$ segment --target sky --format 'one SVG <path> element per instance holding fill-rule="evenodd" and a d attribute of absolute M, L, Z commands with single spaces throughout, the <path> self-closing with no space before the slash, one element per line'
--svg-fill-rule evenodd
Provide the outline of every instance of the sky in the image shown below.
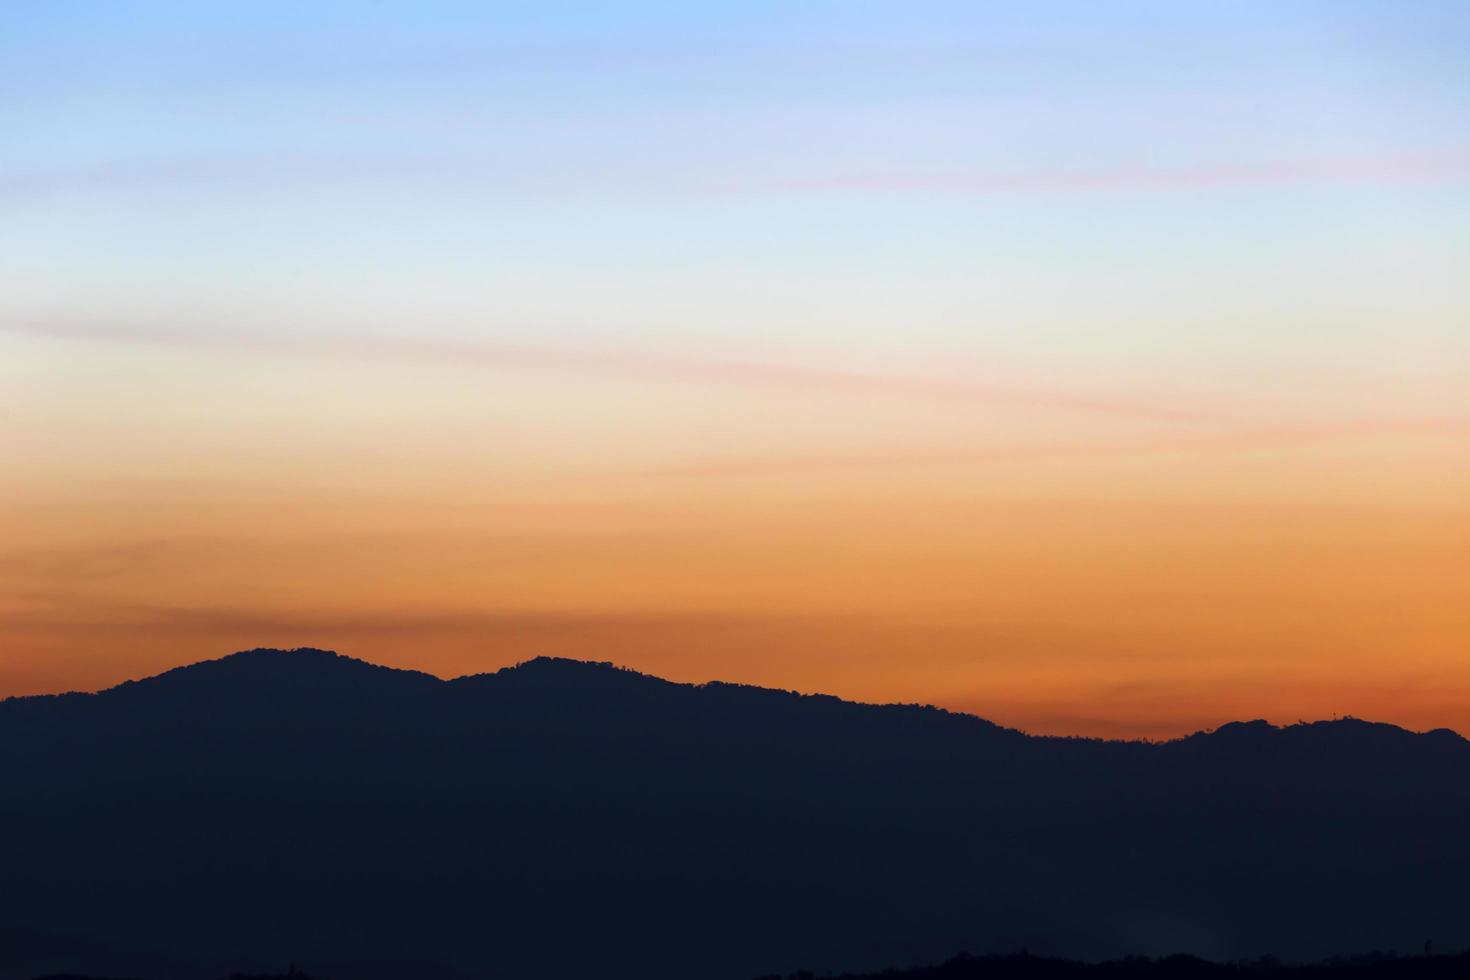
<path fill-rule="evenodd" d="M 551 654 L 610 661 L 682 681 L 733 680 L 876 701 L 930 702 L 1042 733 L 1165 738 L 1247 717 L 1283 723 L 1345 714 L 1470 733 L 1470 37 L 1470 6 L 1458 2 L 505 4 L 412 2 L 88 3 L 23 1 L 6 7 L 0 37 L 0 696 L 96 688 L 246 647 L 308 645 L 451 677 Z"/>

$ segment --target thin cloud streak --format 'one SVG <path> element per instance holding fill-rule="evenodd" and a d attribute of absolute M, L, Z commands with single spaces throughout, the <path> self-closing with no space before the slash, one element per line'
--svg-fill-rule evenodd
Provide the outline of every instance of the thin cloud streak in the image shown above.
<path fill-rule="evenodd" d="M 216 156 L 168 159 L 103 161 L 67 167 L 0 172 L 0 200 L 27 200 L 77 193 L 231 185 L 277 186 L 331 184 L 354 180 L 450 180 L 473 185 L 478 193 L 565 195 L 571 193 L 601 197 L 670 198 L 798 193 L 945 194 L 980 196 L 1055 194 L 1105 194 L 1355 183 L 1434 183 L 1470 179 L 1470 147 L 1381 157 L 1325 157 L 1157 168 L 1126 166 L 1108 169 L 1002 172 L 973 171 L 858 173 L 728 180 L 658 176 L 629 171 L 600 173 L 539 171 L 513 167 L 507 159 L 421 155 L 327 156 Z"/>
<path fill-rule="evenodd" d="M 77 341 L 241 350 L 274 355 L 404 361 L 497 367 L 566 370 L 703 385 L 716 384 L 739 388 L 828 393 L 832 395 L 1015 406 L 1182 423 L 1230 422 L 1230 417 L 1194 407 L 1145 404 L 1102 396 L 954 378 L 891 375 L 751 361 L 703 361 L 664 356 L 651 351 L 560 347 L 491 341 L 426 340 L 376 335 L 347 337 L 258 335 L 236 332 L 197 332 L 151 327 L 103 327 L 92 324 L 18 318 L 0 321 L 0 330 Z"/>
<path fill-rule="evenodd" d="M 127 632 L 142 629 L 180 633 L 237 633 L 357 636 L 406 633 L 469 632 L 487 636 L 520 636 L 571 630 L 592 635 L 612 629 L 642 630 L 664 628 L 690 630 L 711 629 L 746 622 L 748 618 L 729 613 L 689 612 L 606 614 L 578 611 L 465 610 L 447 611 L 360 611 L 280 610 L 239 606 L 183 607 L 89 599 L 86 613 L 80 615 L 70 603 L 74 596 L 33 596 L 32 601 L 54 599 L 49 608 L 8 616 L 7 628 L 18 630 L 52 630 L 86 632 Z M 763 615 L 760 621 L 775 624 L 804 623 L 809 617 Z"/>
<path fill-rule="evenodd" d="M 1106 439 L 1081 439 L 958 448 L 869 450 L 841 453 L 809 452 L 791 455 L 722 459 L 641 471 L 641 476 L 705 478 L 776 476 L 804 472 L 1040 461 L 1055 459 L 1144 455 L 1202 451 L 1240 451 L 1388 436 L 1420 436 L 1470 439 L 1470 417 L 1426 417 L 1394 419 L 1359 419 L 1332 423 L 1256 426 L 1232 431 Z"/>
<path fill-rule="evenodd" d="M 1230 164 L 1169 168 L 1124 168 L 1096 171 L 1009 173 L 998 172 L 888 173 L 823 177 L 762 188 L 815 193 L 939 193 L 982 196 L 987 195 L 1057 193 L 1075 194 L 1224 189 L 1239 187 L 1358 182 L 1425 183 L 1470 179 L 1470 150 L 1456 150 L 1447 153 L 1385 158 L 1317 158 L 1249 164 Z M 731 185 L 730 190 L 755 190 L 757 185 Z"/>

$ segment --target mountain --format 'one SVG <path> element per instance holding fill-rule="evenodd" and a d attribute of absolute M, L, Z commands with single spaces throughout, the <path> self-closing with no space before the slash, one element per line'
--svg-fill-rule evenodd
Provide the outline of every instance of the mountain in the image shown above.
<path fill-rule="evenodd" d="M 339 980 L 399 976 L 742 978 L 807 969 L 856 971 L 941 960 L 960 949 L 1093 958 L 1183 952 L 1212 957 L 1314 958 L 1374 949 L 1470 945 L 1470 744 L 1448 730 L 1419 734 L 1355 719 L 1278 727 L 1252 721 L 1162 744 L 1031 737 L 966 715 L 920 706 L 875 706 L 731 684 L 683 685 L 601 664 L 547 658 L 450 682 L 315 650 L 253 650 L 94 693 L 0 701 L 0 928 L 12 935 L 76 936 L 91 949 L 148 950 L 160 979 L 280 968 L 289 961 Z M 132 971 L 134 962 L 45 965 L 0 955 L 0 980 L 53 970 Z"/>

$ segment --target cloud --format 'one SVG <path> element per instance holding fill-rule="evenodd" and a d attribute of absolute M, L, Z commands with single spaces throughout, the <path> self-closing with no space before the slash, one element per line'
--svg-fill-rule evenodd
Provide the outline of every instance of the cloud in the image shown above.
<path fill-rule="evenodd" d="M 221 156 L 102 161 L 68 167 L 0 172 L 0 200 L 25 200 L 66 194 L 224 186 L 336 185 L 346 181 L 434 180 L 461 183 L 480 193 L 563 197 L 570 193 L 600 197 L 675 198 L 799 193 L 902 194 L 947 194 L 977 196 L 1167 192 L 1330 183 L 1432 183 L 1470 178 L 1470 147 L 1442 151 L 1382 156 L 1298 158 L 1256 162 L 1154 167 L 1128 165 L 1105 169 L 1005 171 L 967 170 L 813 174 L 788 178 L 700 179 L 630 171 L 616 172 L 560 171 L 510 165 L 506 160 L 492 157 L 415 155 Z"/>
<path fill-rule="evenodd" d="M 1036 460 L 1204 452 L 1244 451 L 1386 436 L 1470 437 L 1470 417 L 1432 416 L 1404 418 L 1343 420 L 1338 422 L 1253 425 L 1229 430 L 1111 438 L 1074 439 L 1007 444 L 928 448 L 883 448 L 838 452 L 806 451 L 798 454 L 717 458 L 644 471 L 643 475 L 669 477 L 751 477 L 831 470 L 1021 462 Z"/>
<path fill-rule="evenodd" d="M 713 613 L 603 614 L 577 611 L 459 610 L 438 611 L 406 610 L 347 611 L 274 609 L 245 606 L 182 606 L 86 598 L 85 608 L 78 610 L 75 596 L 45 593 L 28 596 L 34 608 L 7 616 L 7 627 L 14 630 L 44 630 L 49 632 L 130 633 L 139 630 L 177 634 L 204 634 L 239 633 L 265 635 L 285 633 L 302 636 L 378 637 L 387 634 L 428 635 L 449 632 L 476 633 L 487 639 L 565 633 L 594 636 L 621 631 L 677 630 L 682 633 L 742 623 L 741 617 Z M 763 619 L 779 623 L 781 617 L 771 616 Z"/>
<path fill-rule="evenodd" d="M 366 334 L 353 336 L 295 335 L 195 330 L 135 325 L 99 325 L 91 323 L 9 316 L 0 321 L 0 331 L 19 332 L 77 341 L 144 344 L 251 351 L 273 355 L 384 360 L 510 368 L 554 369 L 692 384 L 789 391 L 847 397 L 1014 406 L 1170 422 L 1193 423 L 1227 421 L 1228 417 L 1188 404 L 1157 404 L 1100 394 L 954 377 L 886 374 L 744 360 L 698 360 L 643 350 L 543 345 L 487 340 L 426 339 Z"/>
<path fill-rule="evenodd" d="M 1104 170 L 1005 172 L 962 171 L 919 173 L 894 172 L 816 177 L 759 188 L 814 193 L 937 193 L 975 196 L 1054 193 L 1085 194 L 1224 189 L 1239 187 L 1334 183 L 1380 182 L 1405 183 L 1462 180 L 1470 176 L 1470 150 L 1460 149 L 1442 153 L 1389 157 L 1314 158 L 1240 164 L 1224 164 L 1163 168 L 1128 167 Z M 753 191 L 758 185 L 730 185 L 729 191 Z"/>

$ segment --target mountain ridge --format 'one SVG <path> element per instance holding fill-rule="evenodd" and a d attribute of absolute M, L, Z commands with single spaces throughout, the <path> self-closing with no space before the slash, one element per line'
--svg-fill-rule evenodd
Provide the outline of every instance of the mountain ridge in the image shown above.
<path fill-rule="evenodd" d="M 1286 727 L 1251 721 L 1164 743 L 1030 736 L 972 716 L 917 705 L 872 705 L 737 684 L 683 685 L 598 662 L 546 659 L 449 681 L 320 652 L 263 651 L 205 662 L 99 692 L 0 701 L 0 929 L 12 935 L 70 935 L 93 964 L 110 949 L 147 949 L 163 963 L 224 965 L 233 971 L 290 962 L 339 980 L 370 980 L 385 963 L 423 963 L 465 980 L 602 976 L 681 980 L 695 963 L 709 980 L 737 980 L 809 969 L 851 973 L 940 960 L 959 949 L 1092 960 L 1182 952 L 1217 960 L 1273 955 L 1305 961 L 1377 949 L 1470 945 L 1470 742 L 1350 719 Z M 36 955 L 66 968 L 54 944 Z M 157 980 L 195 980 L 183 966 Z"/>
<path fill-rule="evenodd" d="M 295 670 L 288 680 L 321 679 L 329 669 L 338 671 L 338 677 L 355 675 L 388 683 L 415 684 L 427 690 L 437 685 L 471 687 L 505 680 L 537 678 L 615 678 L 620 682 L 648 683 L 692 690 L 722 690 L 825 700 L 861 708 L 917 710 L 977 722 L 994 729 L 1031 738 L 1127 744 L 1167 745 L 1205 738 L 1235 738 L 1290 733 L 1361 730 L 1367 728 L 1389 737 L 1410 736 L 1467 741 L 1466 737 L 1447 727 L 1417 731 L 1387 722 L 1371 721 L 1348 716 L 1278 725 L 1262 719 L 1237 720 L 1167 739 L 1110 738 L 1076 735 L 1041 735 L 1006 726 L 976 714 L 917 702 L 871 702 L 851 700 L 832 695 L 718 680 L 699 682 L 674 681 L 611 662 L 562 657 L 539 656 L 494 670 L 445 678 L 423 671 L 382 665 L 317 647 L 281 648 L 262 647 L 248 649 L 179 666 L 92 692 L 71 691 L 0 698 L 0 705 L 20 701 L 39 702 L 47 699 L 99 697 L 214 676 L 210 679 L 230 684 L 262 677 L 241 674 L 240 668 L 254 669 Z M 305 674 L 299 669 L 310 666 L 313 673 Z"/>

